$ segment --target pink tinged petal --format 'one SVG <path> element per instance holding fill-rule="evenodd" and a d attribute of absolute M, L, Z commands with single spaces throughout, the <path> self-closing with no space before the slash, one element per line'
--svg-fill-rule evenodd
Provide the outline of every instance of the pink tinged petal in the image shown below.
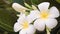
<path fill-rule="evenodd" d="M 42 31 L 45 29 L 45 24 L 44 20 L 40 19 L 38 19 L 34 22 L 34 26 L 37 30 Z"/>
<path fill-rule="evenodd" d="M 57 8 L 53 6 L 53 7 L 50 8 L 50 16 L 48 17 L 52 18 L 55 18 L 59 16 L 59 12 Z"/>
<path fill-rule="evenodd" d="M 30 25 L 28 29 L 27 30 L 27 34 L 34 34 L 36 30 L 33 25 Z"/>
<path fill-rule="evenodd" d="M 28 34 L 25 32 L 27 31 L 23 29 L 18 33 L 21 34 Z"/>
<path fill-rule="evenodd" d="M 53 29 L 57 24 L 58 23 L 56 19 L 47 19 L 46 22 L 46 26 L 51 29 Z"/>
<path fill-rule="evenodd" d="M 39 3 L 38 8 L 41 10 L 39 11 L 48 10 L 50 3 L 48 2 L 44 2 L 40 4 Z"/>
<path fill-rule="evenodd" d="M 22 29 L 22 27 L 19 23 L 15 23 L 14 26 L 14 31 L 17 32 Z"/>
<path fill-rule="evenodd" d="M 31 11 L 31 12 L 27 17 L 28 22 L 30 23 L 36 19 L 37 18 L 39 18 L 39 13 L 41 13 L 37 10 L 35 10 Z"/>

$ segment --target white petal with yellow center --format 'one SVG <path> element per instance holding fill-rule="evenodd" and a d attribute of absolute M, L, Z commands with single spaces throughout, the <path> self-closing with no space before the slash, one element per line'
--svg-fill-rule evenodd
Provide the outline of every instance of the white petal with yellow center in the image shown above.
<path fill-rule="evenodd" d="M 48 11 L 41 11 L 40 14 L 40 18 L 43 19 L 48 19 L 49 14 Z"/>
<path fill-rule="evenodd" d="M 21 24 L 23 28 L 23 29 L 27 29 L 29 27 L 29 23 L 26 21 Z"/>
<path fill-rule="evenodd" d="M 55 7 L 53 7 L 49 10 L 48 8 L 50 4 L 49 2 L 44 2 L 38 5 L 39 11 L 38 8 L 36 12 L 36 10 L 31 11 L 30 15 L 32 16 L 29 16 L 33 19 L 32 20 L 34 19 L 35 20 L 34 25 L 34 26 L 37 30 L 42 31 L 45 29 L 45 25 L 49 28 L 51 29 L 55 27 L 57 24 L 58 23 L 56 19 L 53 19 L 59 16 L 59 12 L 57 8 Z M 35 11 L 35 12 L 34 13 L 34 11 Z M 31 20 L 31 19 L 30 19 L 30 20 Z"/>
<path fill-rule="evenodd" d="M 22 25 L 22 30 L 19 32 L 19 34 L 34 34 L 35 33 L 35 28 L 34 28 L 35 27 L 27 22 L 27 21 L 23 21 L 23 23 L 19 24 Z M 22 31 L 23 30 L 23 31 Z"/>
<path fill-rule="evenodd" d="M 33 25 L 29 25 L 28 29 L 23 29 L 18 33 L 21 34 L 34 34 L 35 30 L 35 29 Z"/>
<path fill-rule="evenodd" d="M 19 24 L 20 22 L 20 24 L 23 28 L 24 29 L 28 28 L 29 27 L 29 23 L 26 18 L 25 14 L 21 14 L 19 19 L 17 20 Z"/>
<path fill-rule="evenodd" d="M 21 14 L 18 20 L 17 19 L 17 23 L 14 25 L 14 29 L 16 32 L 20 30 L 19 34 L 34 34 L 35 30 L 34 26 L 28 22 L 28 21 L 27 17 L 23 14 Z M 22 28 L 21 29 L 21 27 L 22 27 Z"/>

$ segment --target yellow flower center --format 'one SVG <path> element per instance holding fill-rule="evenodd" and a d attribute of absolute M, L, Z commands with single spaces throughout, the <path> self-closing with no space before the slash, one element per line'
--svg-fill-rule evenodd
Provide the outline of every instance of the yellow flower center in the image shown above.
<path fill-rule="evenodd" d="M 23 28 L 24 29 L 25 29 L 29 27 L 29 25 L 27 21 L 26 21 L 22 24 Z"/>
<path fill-rule="evenodd" d="M 43 19 L 47 19 L 49 14 L 48 13 L 47 11 L 43 11 L 40 13 L 40 17 Z"/>

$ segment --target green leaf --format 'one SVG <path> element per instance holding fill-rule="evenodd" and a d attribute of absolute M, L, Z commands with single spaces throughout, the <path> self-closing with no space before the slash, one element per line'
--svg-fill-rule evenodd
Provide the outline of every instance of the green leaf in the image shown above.
<path fill-rule="evenodd" d="M 25 3 L 24 3 L 26 7 L 30 8 L 31 10 L 32 8 L 29 4 Z"/>
<path fill-rule="evenodd" d="M 40 4 L 41 2 L 46 2 L 46 1 L 49 1 L 49 0 L 31 0 L 31 3 L 35 5 L 37 5 Z M 50 0 L 51 1 L 51 0 Z"/>
<path fill-rule="evenodd" d="M 24 1 L 22 0 L 13 0 L 13 3 L 18 3 L 22 5 L 24 5 Z"/>
<path fill-rule="evenodd" d="M 11 12 L 4 9 L 0 9 L 0 28 L 7 31 L 14 32 L 13 29 L 14 23 L 16 22 L 17 18 L 15 14 L 13 14 L 12 10 Z"/>
<path fill-rule="evenodd" d="M 32 5 L 31 0 L 26 0 L 23 2 L 25 2 L 30 5 Z"/>
<path fill-rule="evenodd" d="M 34 4 L 38 4 L 39 2 L 39 0 L 31 0 L 31 3 Z"/>
<path fill-rule="evenodd" d="M 60 3 L 60 0 L 55 0 L 59 3 Z"/>

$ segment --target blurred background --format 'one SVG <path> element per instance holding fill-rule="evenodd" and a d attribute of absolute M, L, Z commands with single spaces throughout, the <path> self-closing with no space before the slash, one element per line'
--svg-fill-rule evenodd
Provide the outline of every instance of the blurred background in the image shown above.
<path fill-rule="evenodd" d="M 13 26 L 14 28 L 14 23 L 15 23 L 18 17 L 16 15 L 19 13 L 13 9 L 12 6 L 13 3 L 16 2 L 24 6 L 25 6 L 24 3 L 25 2 L 29 4 L 31 7 L 32 3 L 33 5 L 37 5 L 41 3 L 42 2 L 50 2 L 51 6 L 50 4 L 50 8 L 52 6 L 56 6 L 60 12 L 60 0 L 0 0 L 0 34 L 20 34 L 18 32 L 14 32 Z M 59 20 L 58 21 L 58 25 L 53 29 L 52 28 L 51 34 L 60 34 L 60 17 L 59 17 L 55 19 Z M 40 32 L 41 31 L 36 31 L 36 33 L 34 34 L 46 34 L 46 31 Z"/>

